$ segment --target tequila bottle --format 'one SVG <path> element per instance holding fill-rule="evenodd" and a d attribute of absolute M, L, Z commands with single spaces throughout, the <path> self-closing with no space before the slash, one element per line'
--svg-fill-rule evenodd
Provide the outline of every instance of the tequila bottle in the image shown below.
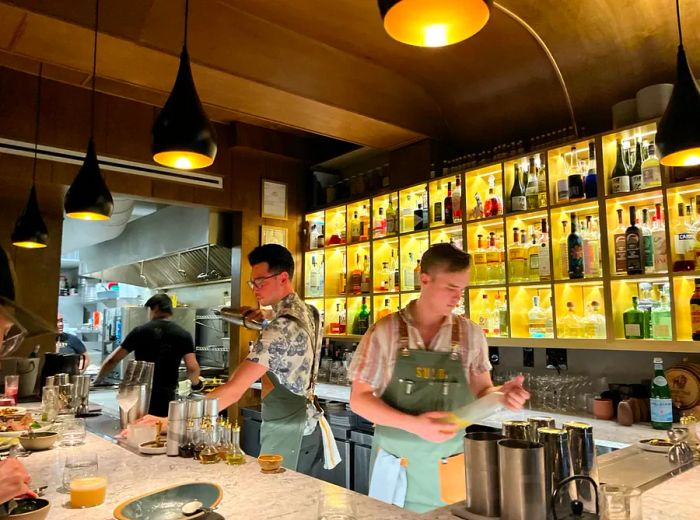
<path fill-rule="evenodd" d="M 540 304 L 539 296 L 533 296 L 533 306 L 528 312 L 528 326 L 529 336 L 533 338 L 545 338 L 546 317 L 545 312 L 541 309 Z"/>
<path fill-rule="evenodd" d="M 595 338 L 602 339 L 606 337 L 606 325 L 605 318 L 600 311 L 599 301 L 592 301 L 590 305 L 590 309 L 585 318 L 584 319 L 584 336 L 590 338 Z"/>
<path fill-rule="evenodd" d="M 472 284 L 477 285 L 482 284 L 487 282 L 487 269 L 486 250 L 483 243 L 483 235 L 479 234 L 477 236 L 477 248 L 473 255 L 474 263 L 474 267 L 472 271 Z"/>

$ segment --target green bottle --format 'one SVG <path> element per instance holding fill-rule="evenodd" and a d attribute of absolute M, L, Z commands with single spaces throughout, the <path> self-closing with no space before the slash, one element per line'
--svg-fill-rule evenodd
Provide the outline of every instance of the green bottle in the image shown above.
<path fill-rule="evenodd" d="M 644 311 L 638 309 L 638 296 L 632 296 L 632 308 L 630 308 L 623 313 L 624 333 L 625 339 L 644 339 L 647 328 Z"/>
<path fill-rule="evenodd" d="M 653 428 L 661 430 L 669 430 L 672 426 L 673 416 L 671 392 L 664 372 L 662 358 L 656 357 L 653 362 L 655 371 L 651 386 L 650 410 L 651 412 L 651 423 Z"/>
<path fill-rule="evenodd" d="M 362 302 L 361 309 L 356 318 L 355 322 L 354 333 L 357 335 L 362 335 L 366 332 L 369 327 L 369 312 L 366 303 L 366 297 L 362 297 Z"/>

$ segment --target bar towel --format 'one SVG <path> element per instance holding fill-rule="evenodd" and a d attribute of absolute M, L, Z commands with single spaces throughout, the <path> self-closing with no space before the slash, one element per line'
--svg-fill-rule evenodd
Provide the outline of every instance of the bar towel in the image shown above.
<path fill-rule="evenodd" d="M 369 489 L 369 496 L 382 501 L 386 503 L 393 504 L 399 507 L 404 507 L 407 489 L 407 478 L 405 465 L 401 459 L 394 456 L 382 449 L 378 452 L 372 472 Z"/>
<path fill-rule="evenodd" d="M 324 457 L 324 469 L 334 469 L 342 460 L 330 426 L 322 412 L 318 417 L 319 425 L 321 429 Z"/>

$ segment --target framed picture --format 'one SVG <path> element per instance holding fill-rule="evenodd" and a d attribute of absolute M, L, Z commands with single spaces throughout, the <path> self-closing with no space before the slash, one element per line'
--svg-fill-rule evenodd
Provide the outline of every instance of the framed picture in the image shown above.
<path fill-rule="evenodd" d="M 272 218 L 276 219 L 287 220 L 287 184 L 280 182 L 262 179 L 262 218 Z"/>
<path fill-rule="evenodd" d="M 262 225 L 261 228 L 261 232 L 260 245 L 271 244 L 278 244 L 287 247 L 287 228 Z"/>

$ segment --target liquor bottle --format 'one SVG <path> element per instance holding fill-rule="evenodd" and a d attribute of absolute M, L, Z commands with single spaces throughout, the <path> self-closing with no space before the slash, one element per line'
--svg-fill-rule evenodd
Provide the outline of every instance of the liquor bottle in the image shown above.
<path fill-rule="evenodd" d="M 613 194 L 630 192 L 630 178 L 622 157 L 622 142 L 618 140 L 617 147 L 617 153 L 616 162 L 611 173 L 611 193 Z"/>
<path fill-rule="evenodd" d="M 625 273 L 627 269 L 626 265 L 626 229 L 623 223 L 623 209 L 617 209 L 618 225 L 614 232 L 613 239 L 615 255 L 615 273 L 620 274 Z"/>
<path fill-rule="evenodd" d="M 416 291 L 421 289 L 421 261 L 422 260 L 418 259 L 415 267 L 413 273 L 414 278 L 413 279 L 414 290 L 416 290 Z"/>
<path fill-rule="evenodd" d="M 446 197 L 445 197 L 443 206 L 444 208 L 444 222 L 446 225 L 450 225 L 454 223 L 453 214 L 453 200 L 452 193 L 451 182 L 448 182 L 447 193 Z"/>
<path fill-rule="evenodd" d="M 369 211 L 366 205 L 362 205 L 362 210 L 360 214 L 360 240 L 365 241 L 369 239 L 370 233 L 370 220 Z"/>
<path fill-rule="evenodd" d="M 485 209 L 484 216 L 487 217 L 500 215 L 503 211 L 503 207 L 501 198 L 496 194 L 495 185 L 495 178 L 492 174 L 488 178 L 488 183 L 489 187 L 487 199 L 485 203 Z"/>
<path fill-rule="evenodd" d="M 309 286 L 309 296 L 317 296 L 321 295 L 322 291 L 319 266 L 317 264 L 315 255 L 312 255 L 311 260 L 311 264 Z"/>
<path fill-rule="evenodd" d="M 648 147 L 648 157 L 641 163 L 642 175 L 642 182 L 645 187 L 656 187 L 661 186 L 662 182 L 660 164 L 659 160 L 655 154 L 655 147 L 654 143 L 650 143 Z"/>
<path fill-rule="evenodd" d="M 394 287 L 394 274 L 393 269 L 390 268 L 388 261 L 382 262 L 382 267 L 380 279 L 380 284 L 378 289 L 382 291 L 392 291 Z"/>
<path fill-rule="evenodd" d="M 454 190 L 452 194 L 452 205 L 453 219 L 454 223 L 459 223 L 462 221 L 462 217 L 461 200 L 462 192 L 460 184 L 460 178 L 458 175 L 455 180 L 455 185 Z"/>
<path fill-rule="evenodd" d="M 413 263 L 413 253 L 409 252 L 409 258 L 407 263 L 403 268 L 403 291 L 413 291 L 415 288 L 414 282 Z"/>
<path fill-rule="evenodd" d="M 361 309 L 357 315 L 355 320 L 353 333 L 357 335 L 362 335 L 368 330 L 369 326 L 369 319 L 370 317 L 366 302 L 366 297 L 363 295 L 362 300 Z"/>
<path fill-rule="evenodd" d="M 660 296 L 660 302 L 658 306 L 651 309 L 651 337 L 656 340 L 672 340 L 672 326 L 671 311 L 667 295 L 663 291 Z"/>
<path fill-rule="evenodd" d="M 401 210 L 401 232 L 406 232 L 414 230 L 414 210 L 412 204 L 411 196 L 409 193 L 406 198 L 406 205 Z"/>
<path fill-rule="evenodd" d="M 562 234 L 558 244 L 559 248 L 559 253 L 561 273 L 561 278 L 567 278 L 569 270 L 568 245 L 568 238 L 567 229 L 568 221 L 562 221 Z"/>
<path fill-rule="evenodd" d="M 584 325 L 581 318 L 576 314 L 574 302 L 566 302 L 567 312 L 561 319 L 558 319 L 558 336 L 565 338 L 579 338 L 584 337 Z"/>
<path fill-rule="evenodd" d="M 471 211 L 471 219 L 479 219 L 484 217 L 485 209 L 482 203 L 481 198 L 479 193 L 475 193 L 474 197 L 475 199 L 475 204 Z"/>
<path fill-rule="evenodd" d="M 498 253 L 498 264 L 496 268 L 496 272 L 497 278 L 499 283 L 505 283 L 506 275 L 506 270 L 505 266 L 506 264 L 505 241 L 504 235 L 501 233 L 496 236 L 495 242 Z"/>
<path fill-rule="evenodd" d="M 352 218 L 350 224 L 350 242 L 356 242 L 360 240 L 361 230 L 361 224 L 357 210 L 354 210 Z"/>
<path fill-rule="evenodd" d="M 569 200 L 572 200 L 584 198 L 585 195 L 582 177 L 578 165 L 576 146 L 571 146 L 571 158 L 569 174 L 567 180 L 568 184 Z"/>
<path fill-rule="evenodd" d="M 667 272 L 668 268 L 666 233 L 663 218 L 661 211 L 661 203 L 656 203 L 655 208 L 655 215 L 652 220 L 652 239 L 654 266 L 654 271 L 658 273 Z"/>
<path fill-rule="evenodd" d="M 628 309 L 623 313 L 624 334 L 625 339 L 644 339 L 646 327 L 644 312 L 638 308 L 638 296 L 632 296 L 632 307 Z"/>
<path fill-rule="evenodd" d="M 644 267 L 645 273 L 654 273 L 653 243 L 653 240 L 651 227 L 649 226 L 648 215 L 648 210 L 643 208 L 642 213 L 643 217 L 642 222 L 643 245 L 644 249 Z"/>
<path fill-rule="evenodd" d="M 600 240 L 599 231 L 597 225 L 597 221 L 593 221 L 592 216 L 588 215 L 586 218 L 586 229 L 583 238 L 584 272 L 587 277 L 596 277 L 600 276 Z"/>
<path fill-rule="evenodd" d="M 396 292 L 400 291 L 400 274 L 398 258 L 395 254 L 395 250 L 393 248 L 391 251 L 391 268 L 393 272 L 393 285 Z"/>
<path fill-rule="evenodd" d="M 490 331 L 489 322 L 490 324 L 490 313 L 488 296 L 485 292 L 482 296 L 482 300 L 481 305 L 479 309 L 478 320 L 478 324 L 482 330 L 485 335 L 489 335 Z"/>
<path fill-rule="evenodd" d="M 378 312 L 377 317 L 378 320 L 390 315 L 392 311 L 390 304 L 390 300 L 389 298 L 385 298 L 384 303 L 384 307 Z"/>
<path fill-rule="evenodd" d="M 695 289 L 690 299 L 690 315 L 691 325 L 692 341 L 700 341 L 700 278 L 695 278 Z"/>
<path fill-rule="evenodd" d="M 494 298 L 493 306 L 489 307 L 489 315 L 488 319 L 490 332 L 492 336 L 501 336 L 500 319 L 500 306 L 501 304 L 498 292 Z"/>
<path fill-rule="evenodd" d="M 386 211 L 387 231 L 388 236 L 396 233 L 398 229 L 397 222 L 397 213 L 393 206 L 392 200 L 392 196 L 390 194 L 389 199 L 389 203 L 388 207 Z"/>
<path fill-rule="evenodd" d="M 509 335 L 508 319 L 507 310 L 507 296 L 506 294 L 503 302 L 500 301 L 500 292 L 497 292 L 496 299 L 496 306 L 498 309 L 499 320 L 500 336 L 505 337 Z"/>
<path fill-rule="evenodd" d="M 630 224 L 625 233 L 626 259 L 626 271 L 628 275 L 644 274 L 644 267 L 645 263 L 644 256 L 643 238 L 642 231 L 636 226 L 636 214 L 634 206 L 630 206 Z"/>
<path fill-rule="evenodd" d="M 362 294 L 362 288 L 363 270 L 360 263 L 360 257 L 359 252 L 356 256 L 356 260 L 354 269 L 350 272 L 350 276 L 348 286 L 349 292 L 352 294 Z"/>
<path fill-rule="evenodd" d="M 336 320 L 329 323 L 329 330 L 330 334 L 340 334 L 340 303 L 336 303 Z"/>
<path fill-rule="evenodd" d="M 569 200 L 568 179 L 568 170 L 569 166 L 566 159 L 563 153 L 560 156 L 560 162 L 564 165 L 565 171 L 565 177 L 563 178 L 557 179 L 556 184 L 557 198 L 557 202 L 561 203 Z"/>
<path fill-rule="evenodd" d="M 576 228 L 576 217 L 573 212 L 571 215 L 571 225 L 570 232 L 567 238 L 568 264 L 568 274 L 570 279 L 579 279 L 584 277 L 583 241 Z"/>
<path fill-rule="evenodd" d="M 387 221 L 384 215 L 384 209 L 381 207 L 379 207 L 377 216 L 375 221 L 374 230 L 374 238 L 381 238 L 386 236 L 387 232 Z"/>
<path fill-rule="evenodd" d="M 486 250 L 484 247 L 482 234 L 477 234 L 477 250 L 473 253 L 474 265 L 472 273 L 472 284 L 477 285 L 482 284 L 487 282 L 487 269 Z"/>
<path fill-rule="evenodd" d="M 338 294 L 345 294 L 347 289 L 347 273 L 346 258 L 346 254 L 343 250 L 342 257 L 341 270 L 338 276 L 338 282 L 337 286 Z"/>
<path fill-rule="evenodd" d="M 510 283 L 524 281 L 525 278 L 526 266 L 525 248 L 520 242 L 519 228 L 515 227 L 513 229 L 513 240 L 508 249 L 508 259 L 509 279 Z"/>
<path fill-rule="evenodd" d="M 679 224 L 678 231 L 675 235 L 675 258 L 673 268 L 673 272 L 691 271 L 695 269 L 696 263 L 690 260 L 691 252 L 694 248 L 694 234 L 693 230 L 690 226 L 685 214 L 685 208 L 682 201 L 678 205 L 678 220 Z"/>
<path fill-rule="evenodd" d="M 528 264 L 528 281 L 540 281 L 540 275 L 539 262 L 541 246 L 537 241 L 534 233 L 532 233 L 531 242 L 527 250 Z"/>
<path fill-rule="evenodd" d="M 654 377 L 651 384 L 650 411 L 652 428 L 662 430 L 668 430 L 672 427 L 673 421 L 673 409 L 671 392 L 664 371 L 662 358 L 656 356 L 653 361 L 654 363 Z"/>
<path fill-rule="evenodd" d="M 588 338 L 605 338 L 606 334 L 605 317 L 600 313 L 599 304 L 597 301 L 592 301 L 590 305 L 590 310 L 584 319 L 584 336 Z"/>
<path fill-rule="evenodd" d="M 366 294 L 371 292 L 370 264 L 368 259 L 368 255 L 364 255 L 364 258 L 362 272 L 361 289 L 361 293 Z"/>
<path fill-rule="evenodd" d="M 642 174 L 642 169 L 641 165 L 642 161 L 641 150 L 641 145 L 639 139 L 636 139 L 635 152 L 635 161 L 634 165 L 630 168 L 630 175 L 631 191 L 637 191 L 642 189 L 645 187 L 643 183 Z"/>
<path fill-rule="evenodd" d="M 533 306 L 528 312 L 528 328 L 529 336 L 533 338 L 545 338 L 546 315 L 540 307 L 539 300 L 539 296 L 533 296 Z"/>
<path fill-rule="evenodd" d="M 433 223 L 441 223 L 443 220 L 443 206 L 442 189 L 441 182 L 437 181 L 435 201 L 433 205 Z"/>
<path fill-rule="evenodd" d="M 346 305 L 347 304 L 343 303 L 343 308 L 339 310 L 338 314 L 339 334 L 345 334 L 347 331 L 347 310 Z"/>
<path fill-rule="evenodd" d="M 549 302 L 549 306 L 542 308 L 545 318 L 545 338 L 554 338 L 553 316 L 552 299 L 550 295 Z"/>
<path fill-rule="evenodd" d="M 538 153 L 534 162 L 536 169 L 538 181 L 538 208 L 545 208 L 547 205 L 547 182 L 545 168 L 543 163 L 541 161 Z"/>
<path fill-rule="evenodd" d="M 597 168 L 595 156 L 595 142 L 589 142 L 588 169 L 585 180 L 584 190 L 586 199 L 597 198 Z"/>
<path fill-rule="evenodd" d="M 427 228 L 427 223 L 424 219 L 425 216 L 423 208 L 422 203 L 418 203 L 417 207 L 414 211 L 414 217 L 413 230 L 416 231 L 421 230 Z"/>
<path fill-rule="evenodd" d="M 520 178 L 519 166 L 515 163 L 514 168 L 514 172 L 513 185 L 510 194 L 510 207 L 512 212 L 527 211 L 527 201 Z"/>
<path fill-rule="evenodd" d="M 541 233 L 539 247 L 539 257 L 538 261 L 539 277 L 539 281 L 548 281 L 551 279 L 550 258 L 550 254 L 549 239 L 547 229 L 547 222 L 546 218 L 541 218 Z"/>
<path fill-rule="evenodd" d="M 502 264 L 500 251 L 496 246 L 496 238 L 494 232 L 489 232 L 489 246 L 486 251 L 487 273 L 487 279 L 488 283 L 502 283 L 502 279 L 500 275 L 500 267 Z"/>
<path fill-rule="evenodd" d="M 538 208 L 538 188 L 539 188 L 537 175 L 534 163 L 534 155 L 530 160 L 526 186 L 525 191 L 527 209 L 532 210 Z"/>

